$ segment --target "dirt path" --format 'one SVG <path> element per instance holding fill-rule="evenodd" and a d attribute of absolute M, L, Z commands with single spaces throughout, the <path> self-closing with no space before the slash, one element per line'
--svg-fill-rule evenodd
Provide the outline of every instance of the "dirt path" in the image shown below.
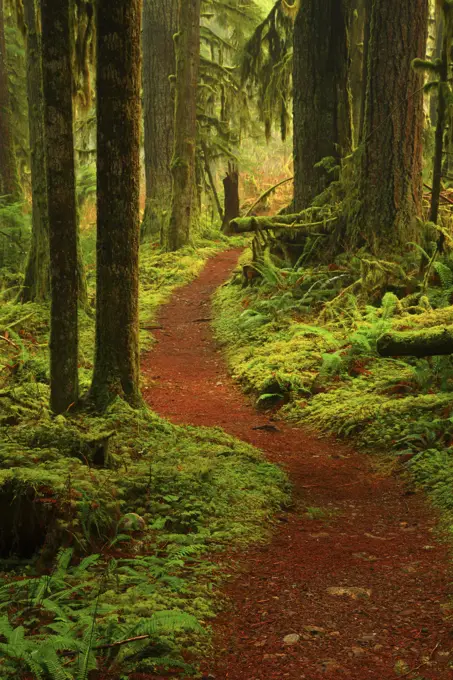
<path fill-rule="evenodd" d="M 171 302 L 162 309 L 160 319 L 163 329 L 156 333 L 158 345 L 145 359 L 143 369 L 150 386 L 144 392 L 152 409 L 178 423 L 222 427 L 228 432 L 263 449 L 269 459 L 286 467 L 296 490 L 293 511 L 280 514 L 272 543 L 253 547 L 231 560 L 231 578 L 226 588 L 232 606 L 215 621 L 217 658 L 205 664 L 205 671 L 219 680 L 316 680 L 323 678 L 358 680 L 385 680 L 399 677 L 394 668 L 398 663 L 403 674 L 409 669 L 420 669 L 403 677 L 431 680 L 453 679 L 453 639 L 450 626 L 441 613 L 449 595 L 448 557 L 446 547 L 436 542 L 433 518 L 420 495 L 411 495 L 399 480 L 382 478 L 373 472 L 366 457 L 333 440 L 320 439 L 278 421 L 278 432 L 253 429 L 269 423 L 266 415 L 258 414 L 229 377 L 222 355 L 214 342 L 209 325 L 211 295 L 235 266 L 239 251 L 228 251 L 213 258 L 196 281 L 177 292 Z M 294 644 L 284 644 L 287 635 L 300 636 Z"/>

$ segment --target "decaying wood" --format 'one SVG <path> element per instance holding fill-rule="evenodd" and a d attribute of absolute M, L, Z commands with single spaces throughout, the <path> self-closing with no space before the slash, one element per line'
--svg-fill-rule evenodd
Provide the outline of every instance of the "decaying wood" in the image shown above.
<path fill-rule="evenodd" d="M 424 357 L 429 356 L 453 354 L 453 326 L 447 326 L 418 331 L 396 332 L 386 333 L 378 339 L 377 347 L 379 354 L 384 357 L 399 356 L 405 356 Z"/>

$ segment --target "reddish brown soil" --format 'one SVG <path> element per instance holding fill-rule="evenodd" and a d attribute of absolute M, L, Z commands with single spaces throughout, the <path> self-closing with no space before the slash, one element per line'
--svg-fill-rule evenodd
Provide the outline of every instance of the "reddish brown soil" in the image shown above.
<path fill-rule="evenodd" d="M 269 417 L 257 412 L 229 377 L 221 350 L 217 347 L 206 319 L 210 317 L 210 296 L 236 266 L 238 251 L 227 251 L 210 260 L 198 279 L 177 292 L 161 312 L 162 330 L 156 333 L 158 345 L 146 356 L 143 367 L 148 386 L 144 392 L 151 407 L 174 422 L 206 426 L 220 426 L 228 432 L 263 449 L 270 460 L 286 467 L 294 486 L 294 507 L 277 518 L 272 541 L 232 555 L 229 581 L 225 589 L 231 606 L 215 620 L 216 658 L 204 664 L 205 672 L 220 680 L 322 679 L 379 680 L 396 679 L 395 664 L 403 659 L 413 671 L 404 677 L 434 680 L 453 678 L 453 647 L 452 626 L 443 616 L 443 606 L 449 598 L 449 558 L 446 546 L 436 539 L 435 520 L 422 495 L 409 492 L 401 479 L 384 478 L 374 471 L 367 457 L 332 439 L 320 439 L 305 431 L 274 421 L 277 432 L 253 429 L 269 423 Z M 329 594 L 328 588 L 362 588 L 370 593 L 355 597 Z M 331 511 L 331 517 L 314 519 L 305 511 L 309 506 Z M 300 635 L 299 641 L 290 647 L 282 639 L 290 634 Z"/>

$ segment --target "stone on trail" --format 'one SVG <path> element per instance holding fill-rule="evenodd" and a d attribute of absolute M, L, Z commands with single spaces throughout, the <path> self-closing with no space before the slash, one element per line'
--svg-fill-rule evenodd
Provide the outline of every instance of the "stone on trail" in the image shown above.
<path fill-rule="evenodd" d="M 298 643 L 300 639 L 300 635 L 296 634 L 288 634 L 290 635 L 286 635 L 283 639 L 283 643 L 286 645 L 293 645 Z"/>
<path fill-rule="evenodd" d="M 359 598 L 367 597 L 367 598 L 371 597 L 372 590 L 358 587 L 330 587 L 327 589 L 327 593 L 334 596 L 348 596 L 355 600 Z"/>

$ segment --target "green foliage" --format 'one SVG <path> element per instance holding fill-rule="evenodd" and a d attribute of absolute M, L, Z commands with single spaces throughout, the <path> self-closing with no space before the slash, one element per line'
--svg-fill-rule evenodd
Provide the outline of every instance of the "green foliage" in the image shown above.
<path fill-rule="evenodd" d="M 450 325 L 453 319 L 451 300 L 453 278 L 451 256 L 448 252 L 435 261 L 426 283 L 417 279 L 418 267 L 412 256 L 400 263 L 378 262 L 363 254 L 350 262 L 334 298 L 341 302 L 334 316 L 319 316 L 319 302 L 314 299 L 298 308 L 286 302 L 291 280 L 291 273 L 282 278 L 282 267 L 272 278 L 268 277 L 260 287 L 240 289 L 233 283 L 220 289 L 215 298 L 215 327 L 218 338 L 225 345 L 234 376 L 264 405 L 284 404 L 281 414 L 295 423 L 345 437 L 354 436 L 359 443 L 378 452 L 392 453 L 401 465 L 409 469 L 415 481 L 429 491 L 433 499 L 444 511 L 449 531 L 453 525 L 452 465 L 453 435 L 453 362 L 450 356 L 426 358 L 383 359 L 377 355 L 376 342 L 381 335 L 392 330 L 420 329 Z M 299 268 L 298 275 L 303 281 L 323 280 L 330 268 Z M 357 280 L 358 274 L 367 284 L 348 293 L 349 281 Z M 244 318 L 257 319 L 255 328 L 240 321 Z M 336 270 L 345 264 L 340 258 L 330 270 Z M 269 314 L 270 306 L 279 310 L 278 314 Z"/>

